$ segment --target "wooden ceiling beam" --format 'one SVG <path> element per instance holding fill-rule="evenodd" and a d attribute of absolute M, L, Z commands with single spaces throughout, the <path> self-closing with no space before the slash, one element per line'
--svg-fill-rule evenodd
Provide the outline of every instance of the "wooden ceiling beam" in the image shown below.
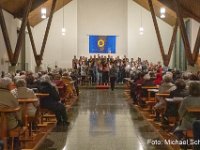
<path fill-rule="evenodd" d="M 52 21 L 54 12 L 55 10 L 55 8 L 57 0 L 53 0 L 53 1 L 50 14 L 46 29 L 43 42 L 42 44 L 41 53 L 40 51 L 40 56 L 42 56 L 43 58 L 44 51 L 46 44 L 48 36 Z"/>
<path fill-rule="evenodd" d="M 176 23 L 174 27 L 173 33 L 170 44 L 169 49 L 167 54 L 165 54 L 165 53 L 162 40 L 159 28 L 156 17 L 153 5 L 152 0 L 148 0 L 149 6 L 153 21 L 156 32 L 157 37 L 159 45 L 162 58 L 163 62 L 165 66 L 168 66 L 170 61 L 173 50 L 175 44 L 177 32 L 178 25 L 178 21 L 176 19 Z"/>
<path fill-rule="evenodd" d="M 184 45 L 186 57 L 187 57 L 189 65 L 194 66 L 194 65 L 196 62 L 198 57 L 200 45 L 200 26 L 199 28 L 197 38 L 195 44 L 193 53 L 192 54 L 191 49 L 189 41 L 186 30 L 185 24 L 183 18 L 179 0 L 173 0 L 175 6 L 178 19 L 181 33 Z"/>
<path fill-rule="evenodd" d="M 162 59 L 164 60 L 165 59 L 165 55 L 164 48 L 163 46 L 161 37 L 158 25 L 156 18 L 155 12 L 153 7 L 152 0 L 148 0 L 149 6 L 153 21 L 156 32 L 159 45 L 161 53 Z"/>
<path fill-rule="evenodd" d="M 6 47 L 9 60 L 11 63 L 13 56 L 11 44 L 9 37 L 7 28 L 5 20 L 2 9 L 0 6 L 0 23 L 4 39 L 4 40 Z"/>
<path fill-rule="evenodd" d="M 42 61 L 45 48 L 46 44 L 50 29 L 53 17 L 54 11 L 55 13 L 55 8 L 57 0 L 53 0 L 52 3 L 52 5 L 49 18 L 45 32 L 45 34 L 43 40 L 41 49 L 40 54 L 37 54 L 36 48 L 33 36 L 31 29 L 30 23 L 28 21 L 27 25 L 29 36 L 31 43 L 35 59 L 36 63 L 37 66 L 39 67 L 41 65 Z"/>
<path fill-rule="evenodd" d="M 31 9 L 32 4 L 32 0 L 29 0 L 29 1 L 25 10 L 23 18 L 21 27 L 19 32 L 19 36 L 18 36 L 16 45 L 15 49 L 14 54 L 13 54 L 10 41 L 6 25 L 5 20 L 3 13 L 2 8 L 0 8 L 0 21 L 1 27 L 3 34 L 4 39 L 7 51 L 9 60 L 12 66 L 16 66 L 19 56 L 22 46 L 22 45 L 24 38 L 25 29 L 28 17 L 28 15 Z"/>
<path fill-rule="evenodd" d="M 16 45 L 14 54 L 12 64 L 15 66 L 17 64 L 20 52 L 22 48 L 22 44 L 25 37 L 25 31 L 28 18 L 29 13 L 31 9 L 32 3 L 33 0 L 29 0 L 27 7 L 25 10 L 24 15 L 22 21 L 21 27 L 19 33 L 18 40 L 17 38 L 17 43 Z"/>
<path fill-rule="evenodd" d="M 181 8 L 183 12 L 185 18 L 186 17 L 193 18 L 195 20 L 199 22 L 200 22 L 200 17 L 197 16 L 187 9 L 181 5 Z M 200 10 L 199 9 L 199 11 L 200 11 Z"/>

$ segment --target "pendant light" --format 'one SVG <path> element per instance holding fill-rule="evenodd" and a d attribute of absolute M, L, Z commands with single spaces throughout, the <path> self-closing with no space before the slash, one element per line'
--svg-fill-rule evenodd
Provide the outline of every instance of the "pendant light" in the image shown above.
<path fill-rule="evenodd" d="M 63 1 L 63 22 L 61 31 L 63 36 L 65 36 L 66 32 L 66 30 L 64 24 L 64 0 Z"/>
<path fill-rule="evenodd" d="M 139 34 L 142 35 L 144 34 L 144 31 L 142 19 L 142 7 L 141 10 L 141 22 L 139 30 Z"/>

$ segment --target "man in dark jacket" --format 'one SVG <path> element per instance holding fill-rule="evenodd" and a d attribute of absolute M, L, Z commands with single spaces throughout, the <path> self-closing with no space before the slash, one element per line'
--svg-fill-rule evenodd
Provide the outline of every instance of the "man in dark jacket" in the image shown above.
<path fill-rule="evenodd" d="M 61 103 L 60 102 L 60 98 L 58 93 L 55 87 L 48 81 L 42 80 L 41 84 L 40 82 L 39 91 L 42 93 L 47 93 L 50 95 L 46 97 L 42 97 L 40 101 L 40 106 L 43 108 L 45 108 L 55 113 L 57 121 L 57 125 L 69 125 L 69 122 L 67 122 L 67 115 L 65 106 Z M 46 74 L 45 76 L 47 76 Z"/>

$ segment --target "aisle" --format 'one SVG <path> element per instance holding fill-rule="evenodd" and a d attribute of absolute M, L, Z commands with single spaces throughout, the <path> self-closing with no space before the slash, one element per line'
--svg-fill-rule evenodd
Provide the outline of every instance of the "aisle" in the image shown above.
<path fill-rule="evenodd" d="M 55 128 L 47 137 L 44 143 L 40 146 L 39 150 L 104 150 L 146 150 L 161 149 L 163 150 L 168 148 L 163 146 L 159 146 L 155 147 L 147 144 L 147 139 L 158 139 L 158 136 L 142 117 L 132 108 L 130 108 L 125 99 L 123 94 L 123 90 L 117 90 L 113 91 L 107 90 L 81 90 L 80 99 L 77 106 L 74 107 L 70 115 L 71 116 L 70 120 L 71 124 L 68 130 L 61 128 Z"/>

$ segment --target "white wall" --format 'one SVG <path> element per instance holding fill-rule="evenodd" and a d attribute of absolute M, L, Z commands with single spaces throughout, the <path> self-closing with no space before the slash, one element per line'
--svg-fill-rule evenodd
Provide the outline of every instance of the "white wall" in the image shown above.
<path fill-rule="evenodd" d="M 61 35 L 63 9 L 61 9 L 55 13 L 53 19 L 44 54 L 43 67 L 51 66 L 52 67 L 56 64 L 62 67 L 71 67 L 71 61 L 74 55 L 82 56 L 80 55 L 89 56 L 89 35 L 117 35 L 117 46 L 116 44 L 117 52 L 116 54 L 121 56 L 125 54 L 130 58 L 135 58 L 140 57 L 143 59 L 147 59 L 153 62 L 162 61 L 158 43 L 158 42 L 150 12 L 146 10 L 131 0 L 74 0 L 64 7 L 65 11 L 65 20 L 66 36 Z M 37 50 L 40 52 L 41 47 L 47 23 L 47 18 L 33 28 L 33 33 Z M 164 48 L 167 52 L 168 50 L 173 28 L 158 18 L 158 22 L 160 29 L 163 42 Z M 17 24 L 11 15 L 5 12 L 4 12 L 13 49 L 15 47 L 17 35 Z M 32 49 L 28 35 L 26 37 L 26 61 L 29 65 L 29 70 L 34 70 L 35 66 L 35 58 L 34 60 Z M 7 55 L 5 46 L 1 31 L 0 32 L 0 60 L 7 59 Z M 140 14 L 142 8 L 143 19 L 144 35 L 142 36 L 139 35 L 139 30 L 141 19 Z M 8 65 L 1 61 L 0 64 L 0 70 L 7 70 Z M 197 26 L 195 22 L 192 25 L 192 35 L 196 34 Z"/>
<path fill-rule="evenodd" d="M 78 0 L 78 55 L 81 56 L 89 56 L 89 35 L 117 35 L 116 50 L 116 55 L 122 55 L 127 54 L 127 0 Z"/>
<path fill-rule="evenodd" d="M 162 61 L 160 50 L 155 30 L 152 18 L 151 13 L 136 3 L 132 0 L 128 0 L 128 57 L 130 58 L 134 58 L 141 57 L 142 59 L 146 59 L 150 61 L 155 63 L 158 61 Z M 160 30 L 164 48 L 166 54 L 168 50 L 170 43 L 173 30 L 173 28 L 169 25 L 163 21 L 161 19 L 157 18 L 158 25 Z M 142 24 L 144 29 L 144 33 L 143 35 L 139 35 L 139 28 L 141 25 L 141 11 L 142 13 Z M 170 57 L 173 58 L 173 57 L 174 56 Z"/>
<path fill-rule="evenodd" d="M 14 51 L 17 39 L 17 25 L 16 21 L 11 14 L 10 14 L 5 11 L 3 11 L 4 16 L 6 23 L 9 36 L 11 44 L 11 46 L 13 50 Z M 8 70 L 8 66 L 10 66 L 10 63 L 6 62 L 8 61 L 8 57 L 5 44 L 4 41 L 3 34 L 0 26 L 0 71 L 3 71 L 7 72 Z"/>
<path fill-rule="evenodd" d="M 68 4 L 64 7 L 64 11 L 66 34 L 65 36 L 62 36 L 61 32 L 63 21 L 63 9 L 61 9 L 54 14 L 51 27 L 46 45 L 46 46 L 43 58 L 43 67 L 46 68 L 47 66 L 54 67 L 55 64 L 61 67 L 67 68 L 65 67 L 71 67 L 71 61 L 75 53 L 76 55 L 77 53 L 77 2 L 78 1 L 74 0 Z M 33 33 L 34 35 L 36 46 L 39 54 L 41 47 L 48 19 L 46 19 L 34 27 Z"/>

